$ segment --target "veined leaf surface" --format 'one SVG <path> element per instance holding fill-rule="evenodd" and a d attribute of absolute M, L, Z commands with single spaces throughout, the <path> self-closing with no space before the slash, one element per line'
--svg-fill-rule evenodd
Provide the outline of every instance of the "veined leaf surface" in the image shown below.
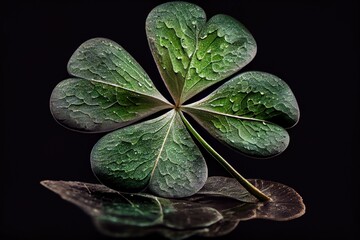
<path fill-rule="evenodd" d="M 178 113 L 174 109 L 158 118 L 121 129 L 108 134 L 98 141 L 94 147 L 91 154 L 91 162 L 93 171 L 100 181 L 111 188 L 124 191 L 139 191 L 148 187 L 152 192 L 160 196 L 167 197 L 182 197 L 189 196 L 197 192 L 205 183 L 207 176 L 207 169 L 205 161 L 200 151 L 187 131 Z"/>
<path fill-rule="evenodd" d="M 170 2 L 160 5 L 152 10 L 148 16 L 146 23 L 146 28 L 149 44 L 161 75 L 175 101 L 179 104 L 184 102 L 199 92 L 234 73 L 243 67 L 252 60 L 256 53 L 256 44 L 254 39 L 247 29 L 240 23 L 236 20 L 226 15 L 215 15 L 207 23 L 205 12 L 198 6 L 190 3 L 180 2 Z"/>
<path fill-rule="evenodd" d="M 299 115 L 298 105 L 294 96 L 287 84 L 277 77 L 268 73 L 258 72 L 246 72 L 235 77 L 222 85 L 207 97 L 195 103 L 184 106 L 184 110 L 192 116 L 205 128 L 213 135 L 221 141 L 251 156 L 266 157 L 278 154 L 285 150 L 289 142 L 289 136 L 285 128 L 291 127 L 298 121 Z"/>
<path fill-rule="evenodd" d="M 160 110 L 171 107 L 169 103 L 158 91 L 148 76 L 138 63 L 119 45 L 111 40 L 100 38 L 95 38 L 87 41 L 80 46 L 75 52 L 69 61 L 68 66 L 69 73 L 78 78 L 66 79 L 58 84 L 53 91 L 50 100 L 50 108 L 55 119 L 64 126 L 81 131 L 96 132 L 107 131 L 122 127 Z"/>

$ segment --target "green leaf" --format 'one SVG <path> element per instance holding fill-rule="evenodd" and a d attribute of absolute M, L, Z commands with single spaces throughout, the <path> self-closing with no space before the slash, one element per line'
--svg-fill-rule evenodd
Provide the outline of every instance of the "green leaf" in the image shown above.
<path fill-rule="evenodd" d="M 85 79 L 72 78 L 60 82 L 53 90 L 50 100 L 50 105 L 52 113 L 55 119 L 61 124 L 72 129 L 83 131 L 94 132 L 108 131 L 114 129 L 122 127 L 153 113 L 169 107 L 168 105 L 158 99 L 126 90 L 118 87 L 97 82 L 93 82 Z"/>
<path fill-rule="evenodd" d="M 280 153 L 285 150 L 289 142 L 289 136 L 285 129 L 274 124 L 246 119 L 241 119 L 231 116 L 226 116 L 221 114 L 204 111 L 193 108 L 185 110 L 197 121 L 215 137 L 222 142 L 248 155 L 258 157 L 269 157 Z"/>
<path fill-rule="evenodd" d="M 111 40 L 103 38 L 94 38 L 83 43 L 73 54 L 68 63 L 68 71 L 71 75 L 93 81 L 115 86 L 130 91 L 156 98 L 166 101 L 161 94 L 157 90 L 147 74 L 131 55 L 115 42 Z"/>
<path fill-rule="evenodd" d="M 167 197 L 183 197 L 191 195 L 197 192 L 205 183 L 207 176 L 207 169 L 205 161 L 201 153 L 184 126 L 178 113 L 174 109 L 158 118 L 121 129 L 108 134 L 98 141 L 94 147 L 91 154 L 91 162 L 93 171 L 100 181 L 111 188 L 123 191 L 137 191 L 142 190 L 148 187 L 152 192 L 160 196 Z"/>
<path fill-rule="evenodd" d="M 73 78 L 65 80 L 58 84 L 53 91 L 50 100 L 50 108 L 54 117 L 57 121 L 65 126 L 76 130 L 93 132 L 106 131 L 122 127 L 149 115 L 157 111 L 170 107 L 169 103 L 157 90 L 152 82 L 144 71 L 136 61 L 120 46 L 111 40 L 100 38 L 95 38 L 87 41 L 80 46 L 75 52 L 69 61 L 68 68 L 69 73 L 80 78 Z"/>
<path fill-rule="evenodd" d="M 240 74 L 225 83 L 216 90 L 203 99 L 195 103 L 188 105 L 189 106 L 214 112 L 219 112 L 230 115 L 247 118 L 253 118 L 275 123 L 283 127 L 288 128 L 294 126 L 297 122 L 299 118 L 299 109 L 294 95 L 288 85 L 281 79 L 269 73 L 254 71 L 253 71 Z"/>
<path fill-rule="evenodd" d="M 181 104 L 202 90 L 224 79 L 239 70 L 252 60 L 256 53 L 256 45 L 255 41 L 247 29 L 240 23 L 236 20 L 226 15 L 217 15 L 213 17 L 206 23 L 206 16 L 203 10 L 196 5 L 190 3 L 180 2 L 170 2 L 158 6 L 150 12 L 146 21 L 146 30 L 150 47 L 163 79 L 176 103 Z"/>
<path fill-rule="evenodd" d="M 289 137 L 287 132 L 284 128 L 293 126 L 298 121 L 299 115 L 298 105 L 295 98 L 288 85 L 280 79 L 273 75 L 267 73 L 257 72 L 246 72 L 235 77 L 221 86 L 207 97 L 195 103 L 182 107 L 213 135 L 221 141 L 251 156 L 266 157 L 278 154 L 285 150 L 289 142 Z"/>

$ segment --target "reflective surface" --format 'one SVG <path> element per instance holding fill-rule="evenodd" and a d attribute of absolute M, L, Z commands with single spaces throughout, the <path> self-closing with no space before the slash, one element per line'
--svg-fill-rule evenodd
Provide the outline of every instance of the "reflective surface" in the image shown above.
<path fill-rule="evenodd" d="M 176 199 L 166 199 L 143 193 L 121 193 L 110 189 L 103 185 L 69 181 L 58 181 L 44 180 L 41 184 L 58 194 L 64 199 L 78 206 L 93 218 L 94 223 L 100 232 L 115 237 L 126 237 L 143 236 L 155 233 L 170 239 L 183 239 L 195 235 L 208 237 L 223 236 L 235 229 L 240 221 L 259 218 L 280 221 L 287 221 L 302 216 L 305 212 L 305 206 L 300 195 L 294 189 L 279 183 L 255 179 L 250 181 L 272 199 L 267 202 L 260 202 L 252 196 L 233 178 L 221 177 L 209 177 L 204 187 L 196 194 L 188 198 Z"/>

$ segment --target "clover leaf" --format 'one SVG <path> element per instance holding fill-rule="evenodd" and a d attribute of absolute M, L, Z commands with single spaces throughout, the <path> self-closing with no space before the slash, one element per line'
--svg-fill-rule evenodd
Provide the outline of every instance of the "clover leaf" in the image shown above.
<path fill-rule="evenodd" d="M 257 157 L 271 157 L 284 151 L 290 141 L 286 129 L 295 125 L 299 117 L 299 109 L 295 98 L 288 85 L 279 78 L 268 73 L 252 71 L 243 73 L 232 78 L 217 89 L 207 97 L 194 103 L 184 104 L 189 99 L 210 86 L 225 79 L 239 70 L 252 60 L 256 52 L 256 43 L 249 31 L 238 21 L 226 15 L 215 15 L 207 21 L 204 11 L 197 5 L 184 2 L 170 2 L 158 6 L 150 12 L 146 21 L 146 31 L 150 48 L 162 78 L 175 103 L 171 103 L 162 96 L 141 66 L 118 44 L 110 40 L 102 38 L 91 39 L 82 44 L 71 57 L 68 64 L 68 71 L 73 77 L 60 82 L 53 91 L 50 101 L 51 112 L 59 123 L 71 129 L 87 132 L 101 132 L 115 130 L 99 140 L 91 151 L 91 166 L 99 181 L 109 187 L 120 191 L 135 192 L 147 189 L 158 196 L 175 198 L 191 196 L 203 187 L 207 178 L 207 166 L 201 153 L 190 134 L 203 146 L 253 195 L 260 200 L 269 200 L 269 197 L 244 178 L 201 137 L 183 113 L 187 113 L 211 134 L 222 142 L 247 155 Z M 130 125 L 154 113 L 169 108 L 167 113 L 153 119 Z"/>

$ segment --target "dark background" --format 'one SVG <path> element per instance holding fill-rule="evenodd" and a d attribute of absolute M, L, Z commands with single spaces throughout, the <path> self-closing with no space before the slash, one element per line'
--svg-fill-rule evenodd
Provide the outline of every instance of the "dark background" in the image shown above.
<path fill-rule="evenodd" d="M 359 28 L 356 1 L 234 1 L 197 1 L 198 5 L 204 8 L 209 17 L 218 13 L 228 14 L 242 22 L 252 33 L 258 44 L 258 55 L 243 70 L 259 70 L 272 73 L 282 78 L 289 84 L 296 96 L 301 110 L 300 122 L 290 131 L 291 143 L 284 153 L 274 158 L 262 160 L 247 158 L 209 139 L 217 150 L 222 154 L 246 177 L 267 179 L 280 182 L 295 188 L 302 196 L 308 210 L 303 217 L 289 222 L 279 222 L 256 220 L 241 223 L 226 239 L 315 239 L 354 239 L 359 227 L 358 206 L 359 187 L 355 162 L 358 158 L 359 138 Z M 0 188 L 0 239 L 52 239 L 57 238 L 110 239 L 97 232 L 88 216 L 75 206 L 62 200 L 55 194 L 41 186 L 39 182 L 45 179 L 97 182 L 90 169 L 89 156 L 92 147 L 103 134 L 82 134 L 70 131 L 57 124 L 50 114 L 48 103 L 51 92 L 57 83 L 69 76 L 66 70 L 66 64 L 74 50 L 85 40 L 95 37 L 106 37 L 118 42 L 141 64 L 158 87 L 164 92 L 164 88 L 148 47 L 144 27 L 146 16 L 152 8 L 165 1 L 64 1 L 52 3 L 47 1 L 2 1 L 1 12 L 1 121 L 1 133 Z M 228 175 L 210 156 L 206 155 L 210 175 Z"/>

